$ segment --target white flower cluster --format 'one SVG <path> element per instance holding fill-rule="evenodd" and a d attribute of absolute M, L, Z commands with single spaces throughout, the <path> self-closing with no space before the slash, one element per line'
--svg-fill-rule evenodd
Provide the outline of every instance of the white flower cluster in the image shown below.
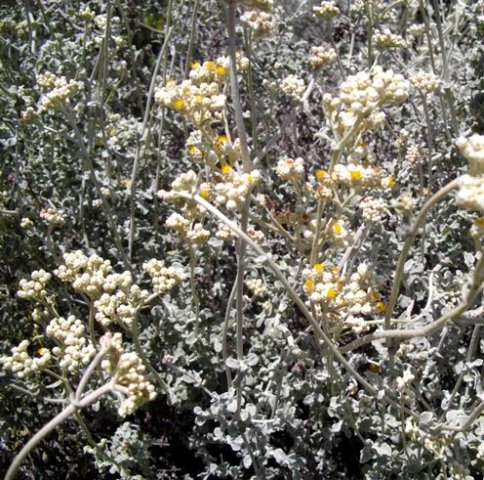
<path fill-rule="evenodd" d="M 179 193 L 186 194 L 191 194 L 196 191 L 197 181 L 197 174 L 193 170 L 189 170 L 189 171 L 181 174 L 172 182 L 170 191 L 161 190 L 157 192 L 157 196 L 161 199 L 170 202 L 176 202 L 179 198 Z"/>
<path fill-rule="evenodd" d="M 289 75 L 280 82 L 280 88 L 283 93 L 289 96 L 295 100 L 300 100 L 306 88 L 304 80 L 294 74 Z"/>
<path fill-rule="evenodd" d="M 275 168 L 276 175 L 285 180 L 289 180 L 298 181 L 303 177 L 304 173 L 304 161 L 301 157 L 294 159 L 290 158 L 284 159 L 279 160 L 277 165 Z"/>
<path fill-rule="evenodd" d="M 52 208 L 48 208 L 40 210 L 40 217 L 46 221 L 50 225 L 59 227 L 65 225 L 65 218 L 63 212 Z"/>
<path fill-rule="evenodd" d="M 108 353 L 108 358 L 105 358 L 101 364 L 102 368 L 112 375 L 114 380 L 115 385 L 120 387 L 121 393 L 125 395 L 118 409 L 119 415 L 123 417 L 132 413 L 143 404 L 156 398 L 155 387 L 147 379 L 145 375 L 146 369 L 141 360 L 135 352 L 125 352 L 122 343 L 122 337 L 120 333 L 111 334 L 107 333 L 101 338 L 100 342 L 103 347 Z"/>
<path fill-rule="evenodd" d="M 112 267 L 109 260 L 105 260 L 95 254 L 88 257 L 80 251 L 63 254 L 64 264 L 54 271 L 55 275 L 63 281 L 71 283 L 75 290 L 90 297 L 94 302 L 96 320 L 104 326 L 118 322 L 130 327 L 136 317 L 139 308 L 149 296 L 149 292 L 141 288 L 133 282 L 131 273 L 127 271 L 120 273 L 112 273 Z"/>
<path fill-rule="evenodd" d="M 151 278 L 154 290 L 157 293 L 164 293 L 170 291 L 176 286 L 180 284 L 189 277 L 183 268 L 174 266 L 166 267 L 163 261 L 152 259 L 143 264 L 143 269 Z"/>
<path fill-rule="evenodd" d="M 149 291 L 140 288 L 138 285 L 131 283 L 131 274 L 128 272 L 124 272 L 118 276 L 120 282 L 116 282 L 112 277 L 119 274 L 112 274 L 107 279 L 117 286 L 111 290 L 112 284 L 104 289 L 110 293 L 103 293 L 99 299 L 94 302 L 94 306 L 96 310 L 95 319 L 105 327 L 116 322 L 120 322 L 130 328 L 135 320 L 139 309 L 144 303 L 149 296 Z M 125 282 L 124 277 L 129 277 L 129 282 Z"/>
<path fill-rule="evenodd" d="M 51 320 L 46 329 L 46 334 L 57 341 L 60 344 L 52 349 L 52 354 L 57 358 L 59 366 L 67 371 L 72 372 L 82 365 L 87 365 L 96 352 L 95 348 L 90 341 L 88 341 L 84 335 L 85 327 L 81 320 L 72 315 L 66 319 L 61 317 Z"/>
<path fill-rule="evenodd" d="M 309 62 L 312 68 L 319 68 L 326 65 L 333 63 L 337 60 L 337 53 L 334 48 L 330 47 L 322 46 L 313 46 L 310 51 Z"/>
<path fill-rule="evenodd" d="M 375 224 L 381 222 L 387 209 L 387 205 L 385 201 L 379 198 L 370 197 L 363 198 L 359 204 L 359 206 L 362 212 L 362 217 L 368 221 Z"/>
<path fill-rule="evenodd" d="M 324 264 L 317 264 L 311 269 L 303 270 L 304 284 L 304 289 L 312 302 L 330 306 L 333 312 L 339 312 L 340 317 L 344 319 L 345 325 L 359 333 L 367 328 L 364 317 L 384 310 L 384 304 L 379 299 L 379 294 L 373 288 L 374 282 L 373 277 L 370 273 L 366 264 L 359 265 L 356 272 L 352 273 L 347 282 L 340 276 L 337 267 L 327 269 Z"/>
<path fill-rule="evenodd" d="M 183 81 L 179 84 L 172 80 L 168 81 L 166 86 L 155 89 L 155 100 L 162 105 L 177 110 L 189 119 L 196 127 L 222 120 L 222 115 L 226 102 L 226 97 L 223 91 L 223 87 L 229 75 L 229 68 L 230 62 L 229 57 L 220 57 L 214 61 L 194 62 L 192 63 L 189 79 Z M 238 65 L 240 69 L 246 68 L 249 60 L 238 55 Z"/>
<path fill-rule="evenodd" d="M 303 270 L 302 274 L 305 279 L 304 284 L 304 291 L 308 294 L 311 301 L 317 303 L 329 304 L 335 300 L 340 289 L 338 268 L 332 268 L 328 270 L 324 264 L 316 263 L 313 268 Z"/>
<path fill-rule="evenodd" d="M 424 94 L 429 94 L 438 91 L 440 87 L 440 81 L 435 74 L 427 72 L 421 71 L 411 77 L 411 81 L 418 90 Z"/>
<path fill-rule="evenodd" d="M 77 291 L 85 294 L 92 299 L 98 299 L 102 294 L 104 290 L 104 285 L 107 284 L 107 278 L 113 270 L 109 260 L 105 260 L 95 254 L 87 257 L 81 250 L 76 251 L 63 254 L 64 264 L 54 270 L 54 274 L 61 280 L 72 284 L 73 288 Z"/>
<path fill-rule="evenodd" d="M 40 357 L 36 358 L 31 357 L 28 352 L 28 348 L 31 343 L 27 340 L 23 340 L 19 345 L 11 349 L 11 356 L 4 356 L 0 357 L 0 361 L 3 365 L 5 370 L 9 370 L 20 378 L 23 378 L 41 370 L 43 368 L 47 367 L 52 357 L 50 351 L 44 347 L 38 350 Z"/>
<path fill-rule="evenodd" d="M 272 15 L 264 11 L 256 10 L 251 10 L 246 12 L 240 17 L 240 21 L 243 26 L 252 30 L 255 38 L 261 38 L 270 35 L 273 27 L 272 19 Z"/>
<path fill-rule="evenodd" d="M 330 20 L 334 18 L 340 14 L 340 10 L 336 5 L 335 1 L 322 1 L 320 6 L 313 7 L 313 11 L 315 16 L 319 17 L 325 20 Z"/>
<path fill-rule="evenodd" d="M 470 138 L 459 138 L 456 143 L 462 154 L 469 161 L 469 173 L 460 177 L 459 188 L 457 195 L 457 202 L 464 207 L 484 212 L 484 135 L 473 134 Z"/>
<path fill-rule="evenodd" d="M 376 66 L 369 72 L 360 72 L 347 78 L 341 85 L 339 95 L 324 94 L 323 101 L 325 111 L 331 125 L 341 134 L 352 127 L 359 121 L 363 130 L 374 128 L 382 125 L 385 119 L 385 115 L 381 108 L 385 105 L 403 102 L 408 96 L 409 84 L 400 74 L 396 74 L 391 70 L 384 71 L 381 66 Z"/>
<path fill-rule="evenodd" d="M 67 80 L 65 76 L 58 77 L 54 74 L 50 72 L 47 72 L 37 77 L 37 84 L 46 92 L 41 99 L 40 104 L 40 111 L 54 110 L 65 103 L 79 91 L 83 89 L 83 83 L 73 80 Z"/>
<path fill-rule="evenodd" d="M 406 153 L 405 160 L 411 164 L 409 165 L 416 166 L 421 162 L 421 161 L 424 156 L 424 151 L 422 146 L 420 145 L 414 144 L 410 144 L 408 148 Z"/>
<path fill-rule="evenodd" d="M 214 184 L 211 190 L 214 196 L 214 199 L 217 204 L 224 206 L 229 210 L 233 211 L 241 208 L 244 202 L 251 190 L 260 180 L 261 176 L 259 170 L 254 170 L 249 173 L 244 173 L 236 171 L 227 165 L 222 168 L 222 177 L 220 181 Z"/>
<path fill-rule="evenodd" d="M 204 228 L 202 224 L 200 223 L 191 224 L 190 221 L 180 214 L 175 212 L 168 217 L 165 224 L 168 228 L 176 232 L 184 237 L 193 245 L 201 245 L 207 242 L 210 237 L 210 232 Z"/>
<path fill-rule="evenodd" d="M 19 289 L 17 292 L 17 296 L 27 300 L 34 299 L 32 300 L 45 301 L 47 294 L 46 286 L 51 278 L 51 274 L 47 272 L 42 269 L 32 271 L 30 280 L 22 279 L 19 283 Z"/>
<path fill-rule="evenodd" d="M 463 156 L 469 161 L 469 175 L 480 176 L 484 175 L 484 135 L 475 134 L 468 138 L 461 137 L 456 142 L 456 143 Z"/>
<path fill-rule="evenodd" d="M 264 297 L 268 295 L 269 291 L 267 287 L 261 279 L 250 279 L 246 281 L 246 282 L 248 289 L 252 292 L 254 296 L 259 297 Z"/>
<path fill-rule="evenodd" d="M 79 10 L 78 14 L 80 18 L 86 21 L 86 22 L 90 22 L 96 17 L 96 13 L 93 11 L 88 7 L 85 8 L 80 10 Z"/>
<path fill-rule="evenodd" d="M 373 39 L 374 44 L 381 48 L 402 48 L 406 46 L 405 40 L 399 35 L 392 33 L 389 29 L 385 29 L 382 31 L 378 30 L 374 32 Z"/>

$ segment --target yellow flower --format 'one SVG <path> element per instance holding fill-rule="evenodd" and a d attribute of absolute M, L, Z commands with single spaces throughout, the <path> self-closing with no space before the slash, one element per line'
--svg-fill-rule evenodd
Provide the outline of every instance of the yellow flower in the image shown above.
<path fill-rule="evenodd" d="M 222 76 L 224 76 L 227 72 L 227 68 L 221 65 L 220 65 L 216 67 L 216 71 L 217 75 Z"/>
<path fill-rule="evenodd" d="M 350 170 L 350 172 L 351 180 L 356 181 L 357 181 L 361 180 L 362 174 L 363 173 L 359 170 L 355 170 L 357 169 L 353 170 Z"/>
<path fill-rule="evenodd" d="M 386 179 L 386 186 L 393 188 L 396 184 L 396 179 L 392 176 L 391 176 Z"/>
<path fill-rule="evenodd" d="M 316 272 L 320 272 L 324 271 L 325 267 L 325 265 L 320 263 L 316 263 L 313 268 Z"/>
<path fill-rule="evenodd" d="M 199 61 L 193 61 L 191 64 L 191 69 L 193 70 L 197 70 L 201 65 Z"/>
<path fill-rule="evenodd" d="M 337 293 L 336 290 L 332 287 L 327 288 L 326 297 L 328 300 L 332 300 L 336 297 Z"/>
<path fill-rule="evenodd" d="M 378 312 L 383 313 L 385 312 L 386 308 L 385 302 L 381 301 L 376 304 L 376 309 L 377 307 Z"/>
<path fill-rule="evenodd" d="M 339 235 L 341 235 L 343 231 L 343 230 L 339 222 L 335 222 L 332 227 L 334 234 Z"/>
<path fill-rule="evenodd" d="M 174 103 L 174 108 L 177 110 L 181 110 L 185 107 L 186 103 L 183 99 L 177 99 Z"/>
<path fill-rule="evenodd" d="M 307 279 L 304 283 L 304 287 L 306 291 L 311 292 L 314 290 L 314 281 L 311 279 Z"/>
<path fill-rule="evenodd" d="M 207 61 L 204 63 L 204 67 L 208 70 L 212 70 L 215 69 L 216 65 L 215 62 L 211 61 Z"/>
<path fill-rule="evenodd" d="M 200 195 L 203 199 L 207 200 L 210 196 L 210 190 L 207 188 L 205 188 L 200 190 Z"/>
<path fill-rule="evenodd" d="M 232 170 L 232 168 L 228 165 L 223 165 L 221 169 L 222 173 L 225 174 L 229 174 Z"/>
<path fill-rule="evenodd" d="M 315 176 L 318 180 L 322 180 L 326 175 L 327 172 L 325 170 L 319 169 L 315 171 Z"/>

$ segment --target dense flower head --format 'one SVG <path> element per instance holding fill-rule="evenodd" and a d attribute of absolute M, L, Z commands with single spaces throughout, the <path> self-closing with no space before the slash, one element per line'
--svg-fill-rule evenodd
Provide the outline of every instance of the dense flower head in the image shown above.
<path fill-rule="evenodd" d="M 19 289 L 16 294 L 21 298 L 29 300 L 31 299 L 39 301 L 43 301 L 46 299 L 47 293 L 46 287 L 51 278 L 51 274 L 42 269 L 38 270 L 34 270 L 31 274 L 30 280 L 24 279 L 20 280 L 19 285 Z"/>
<path fill-rule="evenodd" d="M 31 357 L 28 351 L 30 344 L 29 340 L 22 340 L 18 346 L 11 347 L 11 356 L 4 356 L 0 357 L 0 361 L 3 365 L 3 368 L 10 371 L 20 378 L 24 378 L 37 372 L 48 366 L 52 358 L 51 353 L 48 349 L 44 348 L 38 349 L 39 357 Z"/>
<path fill-rule="evenodd" d="M 273 27 L 272 19 L 272 15 L 264 11 L 255 10 L 251 10 L 246 12 L 240 17 L 240 21 L 243 26 L 252 30 L 255 38 L 261 38 L 270 35 Z"/>
<path fill-rule="evenodd" d="M 280 84 L 280 88 L 283 93 L 291 97 L 295 100 L 300 100 L 306 88 L 305 83 L 303 79 L 295 75 L 291 74 L 286 77 L 282 80 Z"/>
<path fill-rule="evenodd" d="M 260 181 L 261 177 L 259 170 L 253 170 L 249 173 L 236 171 L 232 167 L 225 165 L 222 169 L 222 174 L 216 183 L 211 188 L 214 200 L 217 204 L 223 206 L 229 210 L 236 210 L 241 208 L 247 196 L 255 185 Z"/>
<path fill-rule="evenodd" d="M 176 286 L 180 284 L 189 277 L 183 268 L 175 266 L 166 267 L 163 261 L 155 259 L 152 259 L 143 264 L 143 269 L 151 278 L 154 290 L 157 293 L 165 293 L 171 290 Z"/>
<path fill-rule="evenodd" d="M 381 66 L 376 66 L 369 72 L 360 72 L 347 78 L 340 86 L 340 92 L 337 97 L 326 93 L 323 98 L 323 104 L 330 121 L 339 133 L 343 133 L 354 126 L 358 121 L 362 122 L 362 128 L 366 130 L 383 125 L 385 116 L 381 108 L 386 105 L 402 103 L 408 96 L 409 84 L 400 74 L 396 74 L 391 70 L 383 70 Z"/>
<path fill-rule="evenodd" d="M 429 72 L 419 71 L 411 77 L 411 81 L 418 90 L 424 94 L 429 94 L 438 91 L 440 87 L 441 83 L 437 76 L 434 74 Z"/>
<path fill-rule="evenodd" d="M 330 20 L 334 18 L 340 14 L 340 10 L 336 5 L 336 1 L 322 1 L 320 5 L 313 8 L 314 15 L 321 18 L 325 20 Z"/>
<path fill-rule="evenodd" d="M 335 49 L 331 47 L 325 46 L 313 46 L 310 50 L 309 62 L 312 68 L 319 68 L 326 65 L 333 63 L 337 60 L 337 53 Z"/>
<path fill-rule="evenodd" d="M 456 142 L 457 146 L 462 154 L 469 162 L 469 174 L 476 176 L 480 175 L 484 175 L 484 135 L 474 134 L 468 138 L 460 137 Z"/>
<path fill-rule="evenodd" d="M 72 315 L 65 318 L 61 317 L 52 319 L 46 329 L 46 335 L 56 340 L 57 344 L 52 350 L 52 355 L 57 359 L 58 363 L 61 368 L 71 372 L 75 371 L 82 365 L 87 365 L 96 352 L 95 348 L 89 340 L 84 336 L 85 328 L 83 322 Z"/>
<path fill-rule="evenodd" d="M 100 339 L 101 345 L 107 354 L 106 358 L 102 361 L 101 365 L 103 369 L 113 376 L 114 385 L 121 387 L 118 391 L 122 396 L 122 400 L 118 410 L 119 415 L 123 417 L 132 413 L 136 410 L 143 404 L 156 398 L 155 388 L 146 377 L 146 368 L 137 354 L 133 352 L 125 352 L 122 343 L 122 337 L 120 333 L 112 334 L 109 332 Z"/>

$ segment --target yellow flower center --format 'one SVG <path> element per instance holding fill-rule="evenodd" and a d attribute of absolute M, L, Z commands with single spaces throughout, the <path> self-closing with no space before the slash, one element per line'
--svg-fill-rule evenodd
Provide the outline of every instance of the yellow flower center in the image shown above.
<path fill-rule="evenodd" d="M 182 110 L 185 106 L 186 104 L 184 100 L 182 99 L 177 99 L 174 103 L 174 108 L 177 110 Z"/>
<path fill-rule="evenodd" d="M 333 287 L 329 287 L 326 293 L 326 296 L 328 300 L 332 300 L 336 297 L 337 293 L 335 289 Z"/>
<path fill-rule="evenodd" d="M 312 292 L 314 289 L 314 281 L 311 279 L 307 279 L 304 283 L 304 287 L 306 291 Z"/>
<path fill-rule="evenodd" d="M 318 180 L 319 180 L 323 179 L 326 175 L 327 172 L 321 169 L 319 169 L 315 171 L 315 175 Z"/>
<path fill-rule="evenodd" d="M 223 165 L 221 169 L 221 170 L 223 174 L 227 174 L 231 172 L 232 170 L 232 168 L 228 165 Z"/>
<path fill-rule="evenodd" d="M 343 231 L 343 230 L 339 222 L 335 222 L 332 228 L 334 233 L 337 235 L 341 235 Z"/>

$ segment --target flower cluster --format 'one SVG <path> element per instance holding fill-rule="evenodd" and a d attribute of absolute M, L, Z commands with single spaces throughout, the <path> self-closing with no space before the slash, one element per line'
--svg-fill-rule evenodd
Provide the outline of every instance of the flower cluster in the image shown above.
<path fill-rule="evenodd" d="M 65 218 L 63 212 L 52 208 L 48 208 L 40 210 L 40 217 L 44 220 L 50 225 L 59 227 L 65 225 Z"/>
<path fill-rule="evenodd" d="M 152 259 L 143 264 L 143 269 L 151 278 L 153 288 L 156 293 L 165 293 L 171 290 L 176 286 L 180 284 L 189 277 L 183 268 L 175 266 L 166 267 L 163 261 Z"/>
<path fill-rule="evenodd" d="M 319 68 L 326 65 L 333 63 L 337 60 L 337 53 L 334 48 L 330 47 L 322 46 L 313 46 L 310 51 L 309 62 L 312 68 Z"/>
<path fill-rule="evenodd" d="M 270 35 L 273 27 L 272 19 L 272 15 L 264 11 L 255 10 L 251 10 L 246 12 L 240 17 L 240 21 L 243 26 L 252 30 L 255 38 L 261 38 Z"/>
<path fill-rule="evenodd" d="M 285 180 L 300 181 L 304 174 L 304 160 L 300 157 L 295 159 L 289 158 L 279 161 L 275 169 L 276 175 Z"/>
<path fill-rule="evenodd" d="M 52 357 L 50 351 L 44 347 L 38 350 L 40 357 L 36 358 L 31 357 L 28 352 L 28 348 L 31 343 L 27 340 L 22 340 L 19 345 L 11 349 L 11 356 L 4 356 L 0 357 L 0 361 L 3 365 L 5 370 L 9 370 L 20 378 L 26 377 L 41 370 L 46 367 L 47 367 Z"/>
<path fill-rule="evenodd" d="M 178 111 L 189 119 L 197 128 L 205 124 L 209 125 L 222 119 L 222 115 L 226 102 L 226 95 L 222 93 L 224 84 L 229 75 L 229 57 L 219 57 L 215 61 L 193 62 L 190 73 L 189 79 L 183 81 L 179 84 L 172 80 L 168 81 L 165 87 L 155 89 L 155 100 L 160 104 Z M 246 68 L 249 60 L 239 55 L 237 64 L 240 69 Z"/>
<path fill-rule="evenodd" d="M 313 11 L 315 16 L 319 17 L 325 20 L 330 20 L 334 18 L 340 14 L 340 10 L 336 5 L 335 1 L 322 1 L 320 6 L 313 7 Z"/>
<path fill-rule="evenodd" d="M 363 198 L 359 204 L 359 206 L 362 212 L 362 217 L 368 221 L 375 224 L 381 222 L 387 209 L 387 205 L 385 201 L 379 198 L 370 197 Z"/>
<path fill-rule="evenodd" d="M 413 75 L 410 80 L 417 89 L 422 93 L 427 95 L 428 94 L 438 91 L 440 87 L 440 81 L 435 74 L 427 72 L 421 71 Z"/>
<path fill-rule="evenodd" d="M 289 75 L 280 82 L 280 88 L 284 94 L 288 95 L 295 100 L 300 100 L 305 90 L 305 84 L 304 80 L 297 76 L 293 74 Z"/>
<path fill-rule="evenodd" d="M 77 370 L 82 365 L 87 365 L 96 352 L 95 348 L 90 341 L 88 341 L 84 335 L 85 329 L 83 322 L 71 314 L 67 319 L 61 317 L 51 320 L 46 329 L 46 334 L 59 344 L 52 349 L 52 354 L 57 360 L 60 367 L 70 372 Z"/>
<path fill-rule="evenodd" d="M 113 323 L 119 323 L 131 327 L 137 315 L 139 309 L 149 296 L 149 292 L 134 284 L 131 273 L 127 271 L 120 273 L 113 273 L 111 263 L 96 255 L 86 256 L 80 251 L 64 254 L 64 264 L 54 271 L 55 275 L 63 281 L 70 283 L 76 291 L 86 294 L 94 302 L 95 314 L 95 319 L 105 327 Z"/>
<path fill-rule="evenodd" d="M 244 173 L 236 171 L 226 164 L 222 169 L 222 175 L 219 181 L 212 186 L 209 193 L 214 196 L 214 201 L 219 205 L 224 206 L 229 210 L 236 210 L 242 207 L 245 200 L 252 189 L 259 181 L 261 177 L 259 170 L 253 170 L 249 173 Z"/>
<path fill-rule="evenodd" d="M 344 320 L 344 324 L 357 332 L 365 331 L 368 326 L 365 322 L 365 317 L 377 313 L 384 311 L 385 306 L 378 293 L 374 288 L 375 281 L 368 268 L 367 264 L 360 264 L 355 272 L 346 279 L 339 273 L 339 269 L 335 267 L 329 269 L 323 264 L 318 263 L 312 268 L 303 270 L 304 284 L 304 290 L 308 295 L 310 301 L 317 305 L 327 306 L 333 314 L 337 313 L 338 318 Z"/>
<path fill-rule="evenodd" d="M 214 139 L 207 139 L 200 130 L 194 130 L 189 136 L 186 142 L 186 146 L 187 152 L 192 159 L 196 161 L 203 161 L 209 165 L 215 167 L 217 163 L 223 163 L 235 164 L 241 157 L 239 138 L 232 141 L 224 134 L 216 135 Z"/>
<path fill-rule="evenodd" d="M 192 245 L 200 245 L 206 243 L 210 237 L 210 232 L 204 228 L 202 224 L 200 223 L 191 224 L 190 221 L 180 214 L 175 212 L 168 217 L 165 224 L 168 228 L 176 232 L 186 238 Z"/>
<path fill-rule="evenodd" d="M 323 104 L 331 126 L 340 134 L 353 127 L 359 121 L 363 131 L 380 126 L 384 123 L 385 115 L 381 108 L 385 105 L 402 102 L 408 97 L 409 84 L 400 74 L 396 74 L 391 70 L 384 71 L 382 67 L 376 66 L 369 72 L 360 72 L 347 78 L 341 85 L 339 95 L 324 94 Z"/>
<path fill-rule="evenodd" d="M 460 177 L 459 186 L 459 190 L 457 194 L 457 202 L 464 207 L 484 212 L 484 135 L 473 134 L 470 138 L 459 138 L 456 143 L 463 156 L 469 161 L 469 173 Z"/>
<path fill-rule="evenodd" d="M 107 333 L 101 338 L 100 342 L 108 356 L 103 361 L 101 365 L 103 369 L 113 376 L 114 384 L 118 387 L 116 390 L 125 395 L 118 409 L 119 416 L 125 416 L 132 413 L 143 404 L 156 398 L 155 387 L 147 379 L 145 373 L 146 369 L 138 355 L 133 352 L 125 352 L 122 343 L 122 337 L 120 333 L 111 334 Z"/>
<path fill-rule="evenodd" d="M 335 185 L 342 185 L 353 188 L 356 190 L 372 188 L 392 188 L 396 183 L 394 177 L 386 175 L 380 167 L 372 166 L 365 166 L 361 164 L 353 163 L 347 165 L 341 164 L 337 164 L 334 168 L 331 174 L 321 169 L 317 170 L 315 174 L 318 181 L 317 192 L 319 187 L 325 187 L 329 189 Z"/>
<path fill-rule="evenodd" d="M 37 77 L 37 84 L 46 92 L 43 96 L 40 102 L 40 111 L 54 110 L 63 105 L 79 91 L 83 89 L 83 83 L 73 80 L 67 80 L 65 76 L 58 77 L 54 74 L 50 72 L 47 72 Z"/>
<path fill-rule="evenodd" d="M 374 34 L 373 41 L 377 47 L 384 48 L 402 48 L 406 46 L 405 41 L 400 35 L 393 34 L 389 29 L 385 29 L 382 31 L 377 30 Z"/>
<path fill-rule="evenodd" d="M 42 269 L 36 270 L 31 273 L 31 279 L 29 280 L 24 279 L 20 280 L 19 285 L 19 289 L 16 294 L 21 298 L 28 300 L 33 299 L 41 302 L 45 300 L 47 295 L 46 286 L 51 278 L 51 274 L 47 272 Z"/>

